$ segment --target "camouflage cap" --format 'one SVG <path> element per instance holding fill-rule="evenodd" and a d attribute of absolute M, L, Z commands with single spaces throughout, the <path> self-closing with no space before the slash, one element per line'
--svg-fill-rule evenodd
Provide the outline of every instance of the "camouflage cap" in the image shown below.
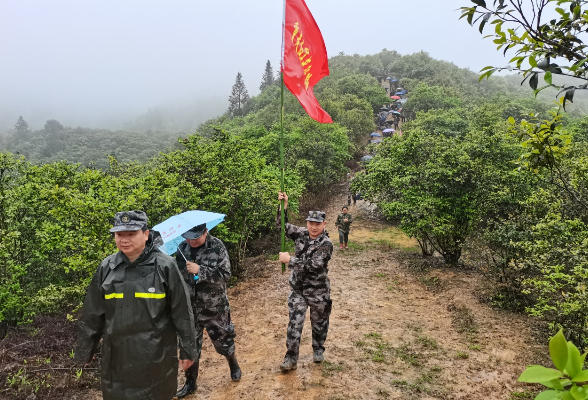
<path fill-rule="evenodd" d="M 148 226 L 148 218 L 145 212 L 140 210 L 134 210 L 132 211 L 125 211 L 116 213 L 114 219 L 114 226 L 110 230 L 110 232 L 131 231 L 136 231 Z"/>
<path fill-rule="evenodd" d="M 188 231 L 180 235 L 186 239 L 197 239 L 201 237 L 206 231 L 206 224 L 201 224 L 192 228 Z"/>
<path fill-rule="evenodd" d="M 306 221 L 320 222 L 324 222 L 326 218 L 326 214 L 324 212 L 320 211 L 309 211 L 308 217 L 307 217 Z"/>

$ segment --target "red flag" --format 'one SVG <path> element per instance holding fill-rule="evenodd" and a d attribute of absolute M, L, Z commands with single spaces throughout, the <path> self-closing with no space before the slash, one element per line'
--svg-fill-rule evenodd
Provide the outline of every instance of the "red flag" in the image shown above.
<path fill-rule="evenodd" d="M 285 6 L 283 32 L 283 50 L 281 69 L 284 76 L 284 82 L 289 91 L 294 94 L 311 118 L 322 123 L 333 123 L 332 118 L 320 106 L 313 92 L 314 85 L 325 76 L 329 76 L 328 59 L 325 45 L 320 30 L 306 4 L 304 0 L 285 0 Z"/>

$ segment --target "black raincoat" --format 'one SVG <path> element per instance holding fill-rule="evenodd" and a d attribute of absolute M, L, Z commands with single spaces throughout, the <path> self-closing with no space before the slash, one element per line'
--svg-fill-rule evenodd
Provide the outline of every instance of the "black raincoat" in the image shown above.
<path fill-rule="evenodd" d="M 121 251 L 106 258 L 99 266 L 88 289 L 79 323 L 79 336 L 74 360 L 86 363 L 90 362 L 102 337 L 102 384 L 104 400 L 171 400 L 176 391 L 178 365 L 177 350 L 179 337 L 180 359 L 196 359 L 194 318 L 187 289 L 174 259 L 160 252 L 153 243 L 154 235 L 152 230 L 144 252 L 131 264 Z"/>

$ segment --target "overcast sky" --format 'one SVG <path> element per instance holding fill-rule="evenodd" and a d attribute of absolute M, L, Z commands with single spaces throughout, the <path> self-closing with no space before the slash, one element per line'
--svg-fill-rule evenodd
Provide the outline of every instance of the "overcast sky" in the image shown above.
<path fill-rule="evenodd" d="M 97 126 L 108 117 L 117 121 L 135 117 L 149 108 L 175 104 L 203 104 L 199 109 L 212 108 L 202 112 L 217 114 L 226 108 L 228 96 L 237 72 L 241 72 L 250 95 L 257 94 L 265 63 L 269 59 L 277 71 L 281 46 L 282 0 L 164 0 L 0 0 L 0 130 L 12 127 L 19 115 L 32 122 L 56 118 L 65 125 Z M 482 36 L 464 21 L 459 21 L 459 7 L 472 4 L 469 0 L 378 1 L 374 0 L 306 0 L 308 5 L 322 31 L 329 55 L 358 53 L 362 55 L 376 53 L 385 48 L 407 54 L 424 50 L 433 56 L 476 71 L 487 65 L 505 65 L 506 61 L 490 39 L 482 40 Z"/>

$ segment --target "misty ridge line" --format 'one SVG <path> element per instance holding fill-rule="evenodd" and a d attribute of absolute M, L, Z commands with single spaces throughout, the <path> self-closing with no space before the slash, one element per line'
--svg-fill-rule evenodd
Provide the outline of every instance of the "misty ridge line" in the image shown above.
<path fill-rule="evenodd" d="M 271 127 L 271 120 L 277 120 L 279 112 L 278 108 L 280 72 L 274 72 L 269 59 L 261 76 L 258 95 L 249 97 L 245 76 L 237 72 L 232 90 L 223 96 L 216 93 L 206 98 L 149 108 L 135 118 L 118 124 L 113 120 L 106 120 L 101 128 L 77 127 L 65 127 L 56 119 L 44 120 L 42 129 L 33 129 L 39 120 L 29 120 L 25 113 L 11 114 L 4 108 L 0 110 L 0 121 L 10 126 L 0 137 L 0 150 L 24 155 L 31 162 L 67 161 L 102 168 L 108 168 L 108 156 L 114 156 L 119 162 L 146 161 L 159 153 L 182 148 L 177 139 L 197 133 L 209 137 L 217 125 L 229 130 L 235 130 L 227 121 L 255 113 L 263 109 L 272 115 L 269 122 L 264 122 L 266 131 Z M 402 56 L 396 51 L 383 49 L 380 53 L 362 56 L 358 54 L 347 55 L 343 52 L 329 58 L 331 73 L 317 84 L 316 93 L 319 100 L 332 90 L 332 85 L 345 96 L 357 91 L 365 91 L 371 84 L 369 80 L 378 81 L 377 85 L 383 96 L 387 84 L 385 78 L 392 75 L 400 79 L 403 86 L 410 87 L 420 82 L 426 82 L 433 85 L 441 82 L 448 88 L 453 87 L 464 96 L 484 97 L 489 92 L 520 96 L 529 94 L 519 85 L 519 75 L 494 76 L 488 81 L 478 82 L 478 74 L 466 68 L 461 68 L 450 62 L 433 59 L 425 51 Z M 299 114 L 302 109 L 287 90 L 287 113 Z M 581 114 L 588 111 L 587 96 L 580 95 L 574 106 Z M 339 83 L 351 80 L 355 74 L 369 76 L 368 81 L 359 81 L 349 86 Z M 362 111 L 370 120 L 372 111 L 377 110 L 385 99 L 372 100 L 373 110 Z M 548 93 L 544 92 L 538 97 L 545 101 L 552 101 Z M 21 117 L 26 126 L 17 126 Z M 327 101 L 327 108 L 335 106 Z"/>
<path fill-rule="evenodd" d="M 34 129 L 21 114 L 12 127 L 0 135 L 0 150 L 23 155 L 31 162 L 47 162 L 66 161 L 103 169 L 109 168 L 108 157 L 112 156 L 120 162 L 145 161 L 162 152 L 172 151 L 181 148 L 177 141 L 197 132 L 204 123 L 224 115 L 235 116 L 240 115 L 243 106 L 249 98 L 242 80 L 239 91 L 244 92 L 245 98 L 239 94 L 237 110 L 231 109 L 234 93 L 221 99 L 220 95 L 213 95 L 206 99 L 201 99 L 183 103 L 150 108 L 132 120 L 127 120 L 118 127 L 116 121 L 110 120 L 105 122 L 106 127 L 97 128 L 64 126 L 55 118 L 45 121 L 42 129 Z M 260 91 L 276 82 L 269 60 L 262 78 Z M 4 109 L 0 118 L 6 126 L 9 113 Z M 240 80 L 241 74 L 237 73 Z"/>

